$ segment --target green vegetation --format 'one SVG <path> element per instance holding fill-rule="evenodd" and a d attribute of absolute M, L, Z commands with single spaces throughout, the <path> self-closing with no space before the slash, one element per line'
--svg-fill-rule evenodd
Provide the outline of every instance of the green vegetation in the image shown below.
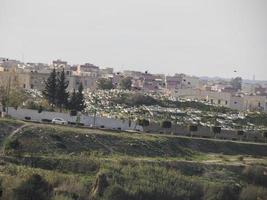
<path fill-rule="evenodd" d="M 151 96 L 140 93 L 125 93 L 121 95 L 112 99 L 112 102 L 118 104 L 124 104 L 128 106 L 139 106 L 144 105 L 148 106 L 153 105 L 158 105 L 162 107 L 169 108 L 178 108 L 183 109 L 190 108 L 199 110 L 203 111 L 207 111 L 221 113 L 234 113 L 235 111 L 225 107 L 220 107 L 209 105 L 207 105 L 201 102 L 191 101 L 174 101 L 166 99 L 157 99 Z"/>
<path fill-rule="evenodd" d="M 132 86 L 132 78 L 130 77 L 126 77 L 121 79 L 119 84 L 119 88 L 125 90 L 131 90 Z"/>
<path fill-rule="evenodd" d="M 34 102 L 31 102 L 28 106 L 28 108 L 34 109 L 38 108 L 39 111 L 44 109 L 43 108 L 44 106 L 45 110 L 50 110 L 49 106 L 53 107 L 51 109 L 52 111 L 56 105 L 62 112 L 62 108 L 67 109 L 74 111 L 82 111 L 86 108 L 83 92 L 83 87 L 82 83 L 80 83 L 78 88 L 78 92 L 76 94 L 75 88 L 71 95 L 67 92 L 67 89 L 69 84 L 66 78 L 65 74 L 64 69 L 60 72 L 57 72 L 56 69 L 53 69 L 45 83 L 45 88 L 43 92 L 43 94 L 47 101 L 49 105 L 44 105 L 44 102 L 42 101 L 38 103 Z"/>
<path fill-rule="evenodd" d="M 106 90 L 110 90 L 114 88 L 113 84 L 111 79 L 101 78 L 97 80 L 97 88 L 99 89 Z"/>
<path fill-rule="evenodd" d="M 140 93 L 125 93 L 120 96 L 116 97 L 113 98 L 112 101 L 113 102 L 117 104 L 125 104 L 129 106 L 133 106 L 150 105 L 156 105 L 160 102 L 159 101 L 150 96 Z"/>
<path fill-rule="evenodd" d="M 58 74 L 56 85 L 56 104 L 60 109 L 61 110 L 63 108 L 67 108 L 68 104 L 69 92 L 68 94 L 67 89 L 69 84 L 67 80 L 66 79 L 64 69 Z"/>
<path fill-rule="evenodd" d="M 4 148 L 11 141 L 17 141 L 19 146 L 8 145 L 10 150 L 4 155 L 0 156 L 0 197 L 5 200 L 22 199 L 37 199 L 62 200 L 86 200 L 90 199 L 99 200 L 151 200 L 174 200 L 178 199 L 185 200 L 235 200 L 266 199 L 267 189 L 267 146 L 264 144 L 246 143 L 161 135 L 131 133 L 91 129 L 74 128 L 59 126 L 32 124 L 28 124 L 15 134 L 10 134 L 24 123 L 17 121 L 0 119 L 0 133 L 5 132 L 5 143 L 0 148 Z"/>
<path fill-rule="evenodd" d="M 46 200 L 51 199 L 51 194 L 52 188 L 47 181 L 43 179 L 40 175 L 36 174 L 32 174 L 27 180 L 23 182 L 16 188 L 15 188 L 13 192 L 14 196 L 13 200 L 34 200 L 32 199 Z"/>
<path fill-rule="evenodd" d="M 257 126 L 266 126 L 267 122 L 267 114 L 265 113 L 255 113 L 251 114 L 248 114 L 244 119 L 240 119 L 240 118 L 234 121 L 236 123 L 238 123 L 242 125 L 247 125 L 247 123 L 251 123 L 256 125 Z"/>
<path fill-rule="evenodd" d="M 83 86 L 81 82 L 79 85 L 78 91 L 77 94 L 75 90 L 74 90 L 71 96 L 69 101 L 68 108 L 71 110 L 79 111 L 83 111 L 86 107 L 83 93 Z"/>
<path fill-rule="evenodd" d="M 57 75 L 55 67 L 52 72 L 51 71 L 50 75 L 45 83 L 45 88 L 43 92 L 43 94 L 47 100 L 48 100 L 49 104 L 54 105 L 56 105 L 57 100 L 56 95 L 57 97 Z"/>

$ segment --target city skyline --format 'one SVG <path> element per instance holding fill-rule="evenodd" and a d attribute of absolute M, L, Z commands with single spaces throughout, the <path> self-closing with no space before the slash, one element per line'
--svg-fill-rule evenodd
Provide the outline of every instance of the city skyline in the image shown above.
<path fill-rule="evenodd" d="M 203 0 L 175 1 L 170 0 L 165 2 L 148 0 L 135 2 L 118 0 L 112 2 L 104 1 L 85 1 L 81 0 L 67 2 L 60 0 L 55 1 L 11 0 L 0 0 L 0 24 L 3 29 L 0 33 L 0 56 L 18 59 L 27 62 L 40 62 L 49 63 L 53 60 L 59 58 L 74 64 L 79 64 L 89 62 L 102 67 L 113 67 L 116 71 L 127 70 L 148 71 L 155 73 L 173 74 L 179 72 L 197 76 L 202 76 L 230 78 L 236 76 L 251 80 L 255 74 L 256 80 L 267 80 L 266 68 L 267 64 L 266 56 L 267 52 L 266 38 L 267 30 L 265 11 L 267 7 L 267 3 L 262 0 L 251 1 L 247 0 L 243 1 L 239 0 L 233 2 L 228 0 L 218 1 Z"/>

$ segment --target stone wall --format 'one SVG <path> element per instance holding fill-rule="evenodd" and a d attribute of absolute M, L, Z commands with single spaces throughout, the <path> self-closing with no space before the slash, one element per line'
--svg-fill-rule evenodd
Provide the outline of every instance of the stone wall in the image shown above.
<path fill-rule="evenodd" d="M 37 110 L 25 109 L 18 108 L 17 110 L 13 108 L 9 108 L 8 111 L 8 115 L 17 119 L 23 120 L 27 119 L 24 117 L 29 117 L 32 121 L 36 121 L 40 122 L 44 119 L 51 120 L 55 118 L 62 118 L 67 121 L 73 123 L 75 123 L 77 119 L 77 116 L 72 116 L 71 117 L 69 113 L 65 113 L 53 112 L 43 111 L 39 114 Z M 136 125 L 134 121 L 131 122 L 130 127 L 129 125 L 129 121 L 127 120 L 123 121 L 115 119 L 102 117 L 96 117 L 95 126 L 98 127 L 106 128 L 111 129 L 132 130 L 137 129 L 143 132 L 143 128 L 140 126 Z M 81 115 L 80 118 L 80 123 L 84 124 L 86 126 L 90 126 L 94 124 L 94 118 L 93 116 Z"/>

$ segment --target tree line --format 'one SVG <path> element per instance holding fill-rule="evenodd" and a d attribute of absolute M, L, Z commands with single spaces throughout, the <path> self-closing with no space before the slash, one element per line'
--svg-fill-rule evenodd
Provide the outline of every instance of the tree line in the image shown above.
<path fill-rule="evenodd" d="M 83 92 L 83 86 L 81 82 L 78 87 L 78 92 L 74 89 L 72 93 L 70 95 L 67 89 L 69 85 L 69 82 L 67 81 L 64 69 L 60 72 L 57 72 L 55 68 L 54 68 L 45 82 L 45 88 L 43 92 L 44 97 L 46 98 L 48 102 L 53 108 L 57 107 L 58 108 L 62 111 L 62 109 L 66 109 L 78 111 L 82 111 L 84 110 L 86 106 L 84 97 Z"/>
<path fill-rule="evenodd" d="M 131 90 L 132 88 L 132 78 L 130 77 L 124 77 L 123 79 L 122 77 L 118 83 L 113 83 L 111 79 L 107 78 L 102 78 L 98 79 L 97 84 L 97 88 L 99 89 L 106 90 L 110 90 L 116 88 L 118 88 L 124 90 Z"/>

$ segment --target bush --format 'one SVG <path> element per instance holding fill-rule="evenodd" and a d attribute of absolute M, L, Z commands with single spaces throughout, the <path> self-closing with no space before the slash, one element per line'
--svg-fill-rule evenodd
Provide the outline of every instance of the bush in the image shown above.
<path fill-rule="evenodd" d="M 13 199 L 16 200 L 47 200 L 51 199 L 51 196 L 52 188 L 41 176 L 37 174 L 34 174 L 28 178 L 26 181 L 22 182 L 18 187 L 14 189 L 13 194 Z"/>
<path fill-rule="evenodd" d="M 157 100 L 150 96 L 140 93 L 136 93 L 132 94 L 125 94 L 121 96 L 113 98 L 112 101 L 117 104 L 125 104 L 129 106 L 139 106 L 144 105 L 148 106 L 153 105 L 157 105 L 159 103 L 158 100 Z"/>
<path fill-rule="evenodd" d="M 195 132 L 198 131 L 198 127 L 195 125 L 190 125 L 189 128 L 190 133 L 191 132 Z"/>
<path fill-rule="evenodd" d="M 113 185 L 113 186 L 108 187 L 104 194 L 104 200 L 129 200 L 133 198 L 120 186 L 118 185 Z"/>
<path fill-rule="evenodd" d="M 165 120 L 163 122 L 162 120 L 161 127 L 164 128 L 171 128 L 172 126 L 172 125 L 171 121 Z"/>
<path fill-rule="evenodd" d="M 73 200 L 73 198 L 67 196 L 61 195 L 56 195 L 51 199 L 54 200 Z"/>
<path fill-rule="evenodd" d="M 267 197 L 267 189 L 262 187 L 258 187 L 251 185 L 246 186 L 248 187 L 243 188 L 242 192 L 241 190 L 240 198 L 238 199 L 243 200 L 265 200 Z"/>
<path fill-rule="evenodd" d="M 77 116 L 77 111 L 75 110 L 71 110 L 70 112 L 70 116 Z"/>
<path fill-rule="evenodd" d="M 38 109 L 38 113 L 41 113 L 43 111 L 43 107 L 40 105 Z"/>
<path fill-rule="evenodd" d="M 7 150 L 16 150 L 20 147 L 20 143 L 19 143 L 18 139 L 7 139 L 4 145 L 4 149 Z"/>
<path fill-rule="evenodd" d="M 214 126 L 213 128 L 212 126 L 212 132 L 216 134 L 222 133 L 221 132 L 221 127 Z"/>
<path fill-rule="evenodd" d="M 244 135 L 244 131 L 242 130 L 238 130 L 237 133 L 238 136 L 243 136 Z"/>
<path fill-rule="evenodd" d="M 238 200 L 239 190 L 239 188 L 234 186 L 228 185 L 213 184 L 211 185 L 207 185 L 204 189 L 204 198 L 202 199 L 209 200 Z"/>
<path fill-rule="evenodd" d="M 0 199 L 2 199 L 3 192 L 2 181 L 0 178 Z"/>
<path fill-rule="evenodd" d="M 149 126 L 149 120 L 143 119 L 138 119 L 137 124 L 144 127 L 147 126 Z"/>
<path fill-rule="evenodd" d="M 249 166 L 245 168 L 243 172 L 245 178 L 250 184 L 254 184 L 263 186 L 267 187 L 267 169 L 265 167 L 259 166 Z"/>

